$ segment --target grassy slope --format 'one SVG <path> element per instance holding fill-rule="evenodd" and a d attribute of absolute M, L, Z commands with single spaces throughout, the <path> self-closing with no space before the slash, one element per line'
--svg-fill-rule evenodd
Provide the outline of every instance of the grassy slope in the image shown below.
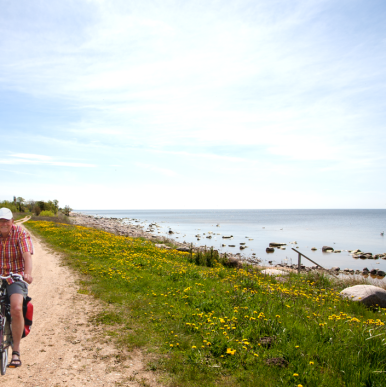
<path fill-rule="evenodd" d="M 168 385 L 175 386 L 384 386 L 386 364 L 384 309 L 368 310 L 363 305 L 339 299 L 334 285 L 321 275 L 306 276 L 291 275 L 284 280 L 262 276 L 250 267 L 239 270 L 227 268 L 217 263 L 212 268 L 195 265 L 189 253 L 157 249 L 151 242 L 118 236 L 84 227 L 44 222 L 27 222 L 27 227 L 44 237 L 49 243 L 66 253 L 67 263 L 84 274 L 84 291 L 88 291 L 115 307 L 97 317 L 96 322 L 109 325 L 108 334 L 115 337 L 119 345 L 130 347 L 138 346 L 157 354 L 158 360 L 149 364 L 149 369 L 166 371 Z"/>

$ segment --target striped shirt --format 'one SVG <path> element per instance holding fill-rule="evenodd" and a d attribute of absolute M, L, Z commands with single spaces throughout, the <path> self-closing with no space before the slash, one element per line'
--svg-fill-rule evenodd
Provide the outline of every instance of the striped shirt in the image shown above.
<path fill-rule="evenodd" d="M 7 276 L 11 273 L 24 275 L 25 264 L 24 259 L 22 254 L 26 252 L 33 254 L 33 245 L 29 234 L 20 226 L 13 224 L 10 232 L 7 237 L 0 236 L 0 276 Z M 14 281 L 8 280 L 8 284 Z"/>

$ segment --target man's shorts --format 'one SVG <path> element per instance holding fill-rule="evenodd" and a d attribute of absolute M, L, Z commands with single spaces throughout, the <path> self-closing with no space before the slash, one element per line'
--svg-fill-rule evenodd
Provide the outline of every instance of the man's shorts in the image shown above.
<path fill-rule="evenodd" d="M 23 295 L 24 298 L 26 298 L 28 294 L 28 286 L 26 283 L 19 281 L 17 282 L 15 282 L 10 285 L 6 285 L 7 287 L 7 293 L 9 297 L 13 294 L 19 294 Z"/>

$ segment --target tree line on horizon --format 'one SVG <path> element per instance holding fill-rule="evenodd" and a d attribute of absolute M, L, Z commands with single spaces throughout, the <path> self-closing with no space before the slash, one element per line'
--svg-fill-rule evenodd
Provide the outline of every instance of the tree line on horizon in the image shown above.
<path fill-rule="evenodd" d="M 10 209 L 13 213 L 18 212 L 27 212 L 35 214 L 37 216 L 55 216 L 60 212 L 69 217 L 69 214 L 72 210 L 69 205 L 65 205 L 63 208 L 59 207 L 59 201 L 55 199 L 55 200 L 42 201 L 28 200 L 28 201 L 21 197 L 14 196 L 12 201 L 6 200 L 0 201 L 0 208 L 3 207 Z"/>

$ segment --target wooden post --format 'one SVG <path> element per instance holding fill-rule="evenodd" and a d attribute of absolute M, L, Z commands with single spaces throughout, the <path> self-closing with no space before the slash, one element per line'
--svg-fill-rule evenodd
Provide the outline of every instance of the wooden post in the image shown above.
<path fill-rule="evenodd" d="M 331 275 L 335 276 L 336 278 L 340 278 L 334 274 L 333 274 L 324 268 L 320 265 L 309 258 L 294 248 L 291 249 L 297 253 L 298 253 L 298 273 L 300 273 L 301 260 L 301 256 L 302 256 L 308 260 L 324 270 L 325 270 Z"/>
<path fill-rule="evenodd" d="M 298 253 L 298 273 L 300 273 L 301 267 L 301 255 L 302 254 Z"/>

